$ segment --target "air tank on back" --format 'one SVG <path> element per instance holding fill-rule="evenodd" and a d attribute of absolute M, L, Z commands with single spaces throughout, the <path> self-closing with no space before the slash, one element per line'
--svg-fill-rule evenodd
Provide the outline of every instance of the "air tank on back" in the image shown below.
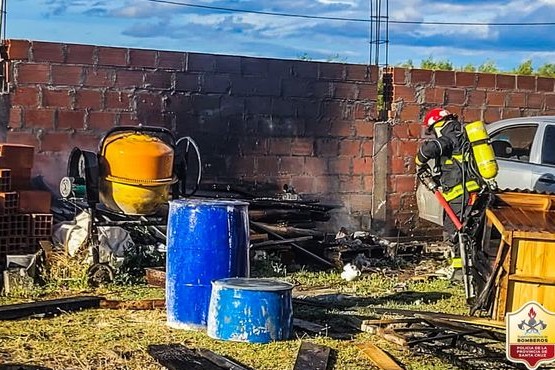
<path fill-rule="evenodd" d="M 464 127 L 466 134 L 471 145 L 473 154 L 480 176 L 485 180 L 492 180 L 497 176 L 498 170 L 498 166 L 493 149 L 490 143 L 490 139 L 486 130 L 484 123 L 480 121 L 474 121 L 476 122 L 467 123 Z"/>
<path fill-rule="evenodd" d="M 99 189 L 100 201 L 109 209 L 115 212 L 131 215 L 150 215 L 156 213 L 162 204 L 168 201 L 171 186 L 176 180 L 173 174 L 174 150 L 172 146 L 160 138 L 143 130 L 108 133 L 101 145 L 99 153 L 100 168 Z"/>

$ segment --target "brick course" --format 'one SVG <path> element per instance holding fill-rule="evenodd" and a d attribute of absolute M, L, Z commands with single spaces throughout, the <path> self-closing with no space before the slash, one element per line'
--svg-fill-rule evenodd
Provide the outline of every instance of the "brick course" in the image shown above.
<path fill-rule="evenodd" d="M 193 137 L 201 149 L 205 173 L 203 181 L 207 183 L 229 182 L 261 184 L 273 184 L 277 192 L 286 181 L 302 193 L 318 192 L 322 199 L 342 200 L 350 205 L 339 213 L 346 224 L 353 224 L 353 218 L 368 217 L 370 202 L 357 202 L 356 208 L 351 203 L 354 198 L 368 199 L 372 174 L 372 142 L 377 94 L 378 67 L 370 66 L 311 62 L 109 47 L 101 46 L 14 40 L 8 40 L 14 83 L 11 91 L 10 128 L 6 139 L 35 144 L 38 151 L 34 175 L 42 175 L 52 189 L 56 189 L 70 151 L 75 145 L 95 152 L 100 137 L 108 130 L 118 125 L 154 125 L 171 128 L 177 137 L 184 135 Z M 339 225 L 329 225 L 333 230 Z"/>
<path fill-rule="evenodd" d="M 11 102 L 7 140 L 35 145 L 38 151 L 34 175 L 43 175 L 47 184 L 56 189 L 71 149 L 76 146 L 95 151 L 100 137 L 114 126 L 146 124 L 167 127 L 177 136 L 192 136 L 199 145 L 205 170 L 204 183 L 272 184 L 277 192 L 284 183 L 290 183 L 301 193 L 317 193 L 322 200 L 329 200 L 345 205 L 338 212 L 336 223 L 327 225 L 332 231 L 343 225 L 362 225 L 370 216 L 374 183 L 374 149 L 374 129 L 376 119 L 378 68 L 374 66 L 298 61 L 180 52 L 134 49 L 20 40 L 7 40 L 10 60 Z M 390 226 L 413 234 L 417 225 L 425 230 L 430 226 L 414 217 L 416 208 L 414 196 L 414 155 L 419 143 L 421 118 L 433 106 L 444 105 L 466 120 L 482 119 L 487 121 L 527 114 L 545 114 L 555 110 L 553 79 L 508 75 L 392 68 L 393 80 L 392 135 L 385 149 L 389 154 L 387 206 Z"/>

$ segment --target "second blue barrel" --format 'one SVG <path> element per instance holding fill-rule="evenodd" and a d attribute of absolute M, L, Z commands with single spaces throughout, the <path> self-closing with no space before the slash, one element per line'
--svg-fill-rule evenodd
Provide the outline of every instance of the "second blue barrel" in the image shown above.
<path fill-rule="evenodd" d="M 268 343 L 274 341 L 289 339 L 292 333 L 293 325 L 292 292 L 293 285 L 278 280 L 249 278 L 228 278 L 214 281 L 210 304 L 207 331 L 208 336 L 216 339 L 254 343 Z"/>
<path fill-rule="evenodd" d="M 185 329 L 201 329 L 206 327 L 212 280 L 233 277 L 247 277 L 249 273 L 249 256 L 248 252 L 249 238 L 248 203 L 237 201 L 210 199 L 181 199 L 169 201 L 169 210 L 167 235 L 166 282 L 167 325 L 171 327 Z"/>

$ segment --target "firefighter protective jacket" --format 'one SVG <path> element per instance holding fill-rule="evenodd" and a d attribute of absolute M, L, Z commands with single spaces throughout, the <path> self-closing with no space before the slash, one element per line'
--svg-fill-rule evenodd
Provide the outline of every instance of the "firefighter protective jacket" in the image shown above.
<path fill-rule="evenodd" d="M 466 171 L 468 164 L 468 158 L 463 158 L 463 146 L 467 141 L 462 131 L 462 126 L 460 122 L 456 120 L 447 120 L 441 128 L 441 136 L 433 139 L 429 139 L 423 142 L 419 149 L 415 160 L 418 167 L 425 164 L 431 159 L 436 159 L 436 165 L 439 165 L 440 177 L 440 183 L 443 195 L 448 202 L 462 195 L 463 191 L 462 183 L 464 178 L 466 184 L 467 192 L 477 191 L 479 187 L 478 183 L 475 178 L 470 176 L 470 171 Z"/>

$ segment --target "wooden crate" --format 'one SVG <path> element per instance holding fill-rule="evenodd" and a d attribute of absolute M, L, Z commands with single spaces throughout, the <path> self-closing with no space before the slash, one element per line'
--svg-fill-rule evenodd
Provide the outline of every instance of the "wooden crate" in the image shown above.
<path fill-rule="evenodd" d="M 496 273 L 496 286 L 492 317 L 497 320 L 504 320 L 505 314 L 519 310 L 526 302 L 535 301 L 541 304 L 547 309 L 555 312 L 555 269 L 552 262 L 555 258 L 555 196 L 536 194 L 519 193 L 500 196 L 496 206 L 486 210 L 486 223 L 484 245 L 489 244 L 494 234 L 498 236 L 499 245 L 493 268 Z"/>

